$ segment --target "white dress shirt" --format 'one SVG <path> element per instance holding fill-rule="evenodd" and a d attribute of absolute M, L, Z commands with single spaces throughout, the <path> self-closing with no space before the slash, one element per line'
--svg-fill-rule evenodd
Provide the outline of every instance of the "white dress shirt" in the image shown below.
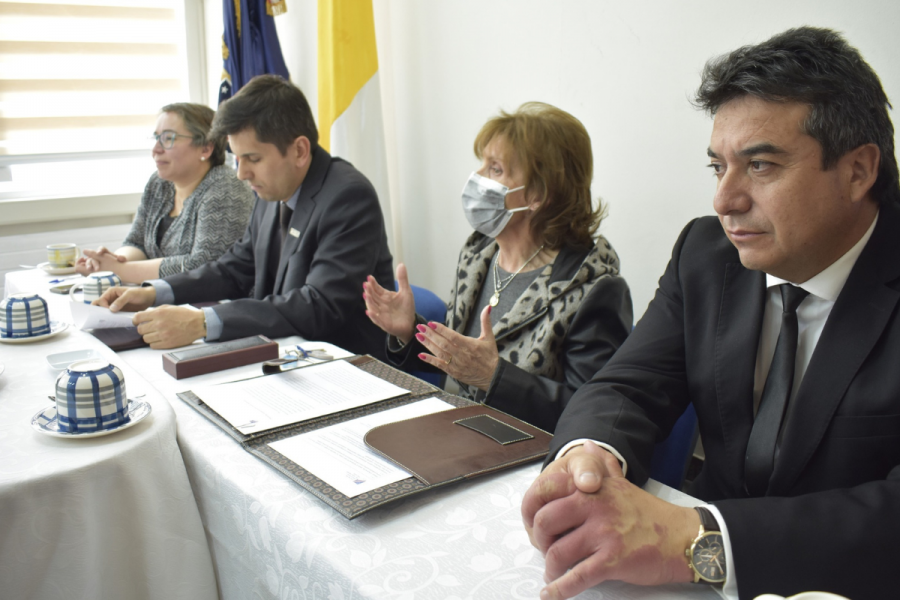
<path fill-rule="evenodd" d="M 840 258 L 825 269 L 799 286 L 809 293 L 797 309 L 799 332 L 793 386 L 789 403 L 793 400 L 802 380 L 829 315 L 859 256 L 871 237 L 878 219 L 877 213 L 871 225 L 859 241 Z M 767 289 L 762 328 L 757 355 L 753 395 L 755 415 L 758 408 L 765 382 L 772 362 L 781 325 L 782 302 L 779 284 L 791 283 L 766 273 Z M 722 596 L 730 600 L 738 600 L 737 579 L 730 540 L 724 518 L 714 505 L 706 505 L 720 525 L 726 556 L 726 568 L 727 576 L 724 586 L 719 590 Z M 622 464 L 623 473 L 627 473 L 627 464 L 619 452 L 607 444 L 593 442 L 613 453 Z M 570 442 L 561 448 L 556 457 L 561 457 L 571 448 L 582 444 L 588 440 L 580 439 Z"/>

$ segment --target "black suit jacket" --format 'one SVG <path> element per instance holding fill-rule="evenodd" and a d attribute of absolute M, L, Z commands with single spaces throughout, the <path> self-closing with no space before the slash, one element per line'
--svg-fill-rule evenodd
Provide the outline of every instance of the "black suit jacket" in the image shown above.
<path fill-rule="evenodd" d="M 383 357 L 383 333 L 366 317 L 361 285 L 369 273 L 383 286 L 393 289 L 392 262 L 376 192 L 368 180 L 348 162 L 330 156 L 323 148 L 316 147 L 289 228 L 299 231 L 299 236 L 289 235 L 282 249 L 279 218 L 279 203 L 257 199 L 247 231 L 220 259 L 188 272 L 165 278 L 173 288 L 176 304 L 229 299 L 233 301 L 214 307 L 223 322 L 222 341 L 259 334 L 275 337 L 298 335 L 310 340 L 328 341 L 355 353 Z"/>
<path fill-rule="evenodd" d="M 697 219 L 682 232 L 655 296 L 636 329 L 606 366 L 572 398 L 559 422 L 549 456 L 572 439 L 589 438 L 608 443 L 620 451 L 628 462 L 628 478 L 640 486 L 646 481 L 653 444 L 665 438 L 689 402 L 696 408 L 706 461 L 690 493 L 719 507 L 730 533 L 740 598 L 752 598 L 764 591 L 787 595 L 810 590 L 832 591 L 856 599 L 889 597 L 896 593 L 897 542 L 900 538 L 900 324 L 896 312 L 900 289 L 900 207 L 883 206 L 872 237 L 861 254 L 831 312 L 789 412 L 768 496 L 748 498 L 743 479 L 745 452 L 753 422 L 753 380 L 765 299 L 765 273 L 746 269 L 715 218 Z"/>

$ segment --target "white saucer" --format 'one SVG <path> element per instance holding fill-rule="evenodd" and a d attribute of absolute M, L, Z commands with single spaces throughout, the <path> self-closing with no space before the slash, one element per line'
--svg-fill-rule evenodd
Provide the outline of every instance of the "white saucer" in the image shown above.
<path fill-rule="evenodd" d="M 57 416 L 57 409 L 55 405 L 39 411 L 31 420 L 32 427 L 38 432 L 55 437 L 70 438 L 86 438 L 103 436 L 126 429 L 140 422 L 151 413 L 152 409 L 150 403 L 133 400 L 129 400 L 129 404 L 127 409 L 128 421 L 115 427 L 98 431 L 72 433 L 60 431 Z"/>
<path fill-rule="evenodd" d="M 96 351 L 92 349 L 85 350 L 80 350 L 51 354 L 46 357 L 47 363 L 52 370 L 59 371 L 66 369 L 72 363 L 76 361 L 98 358 L 102 356 Z"/>
<path fill-rule="evenodd" d="M 18 343 L 29 343 L 44 340 L 54 336 L 64 331 L 68 328 L 68 323 L 56 321 L 51 321 L 50 324 L 51 328 L 51 332 L 49 333 L 36 336 L 21 338 L 0 338 L 0 342 L 13 344 Z"/>
<path fill-rule="evenodd" d="M 54 267 L 50 266 L 49 262 L 44 262 L 37 265 L 37 268 L 39 268 L 51 275 L 62 275 L 75 274 L 77 269 L 73 266 L 67 267 Z"/>

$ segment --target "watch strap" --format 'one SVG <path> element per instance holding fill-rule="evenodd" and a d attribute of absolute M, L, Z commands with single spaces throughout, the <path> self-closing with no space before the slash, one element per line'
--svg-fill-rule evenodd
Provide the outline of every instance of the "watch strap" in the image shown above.
<path fill-rule="evenodd" d="M 722 532 L 718 522 L 710 511 L 703 507 L 693 507 L 699 515 L 702 527 L 705 532 Z"/>

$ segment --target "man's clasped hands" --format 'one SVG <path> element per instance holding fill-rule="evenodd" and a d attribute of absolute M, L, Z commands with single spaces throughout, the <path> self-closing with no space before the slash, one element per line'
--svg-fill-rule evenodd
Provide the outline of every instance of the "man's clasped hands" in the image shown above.
<path fill-rule="evenodd" d="M 619 462 L 613 454 L 590 441 L 575 447 L 549 465 L 529 488 L 523 500 L 522 517 L 532 544 L 545 555 L 545 579 L 548 584 L 540 594 L 542 600 L 569 598 L 607 579 L 645 585 L 692 581 L 693 575 L 685 556 L 685 550 L 700 528 L 700 517 L 693 509 L 680 507 L 657 498 L 626 480 Z"/>

